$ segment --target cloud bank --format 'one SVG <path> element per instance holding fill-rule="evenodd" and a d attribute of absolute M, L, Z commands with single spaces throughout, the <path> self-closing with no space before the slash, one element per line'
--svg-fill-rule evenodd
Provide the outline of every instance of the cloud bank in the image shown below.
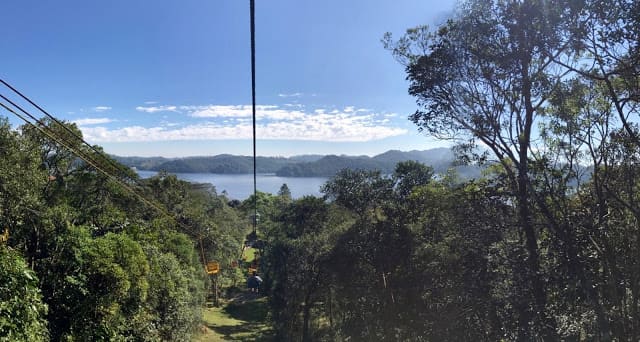
<path fill-rule="evenodd" d="M 148 113 L 165 112 L 173 112 L 172 124 L 161 123 L 153 125 L 144 125 L 140 124 L 124 127 L 96 126 L 98 119 L 85 119 L 75 122 L 80 126 L 85 137 L 92 142 L 136 142 L 194 140 L 217 140 L 250 139 L 252 135 L 252 105 L 222 105 L 184 106 L 166 105 L 158 106 L 135 107 L 137 111 Z M 316 108 L 308 111 L 302 106 L 298 107 L 271 105 L 256 106 L 257 125 L 256 129 L 257 139 L 276 140 L 343 142 L 367 142 L 406 134 L 408 130 L 391 125 L 388 113 L 376 113 L 367 109 L 360 109 L 350 106 L 341 109 L 331 108 Z M 181 120 L 180 124 L 174 123 Z"/>

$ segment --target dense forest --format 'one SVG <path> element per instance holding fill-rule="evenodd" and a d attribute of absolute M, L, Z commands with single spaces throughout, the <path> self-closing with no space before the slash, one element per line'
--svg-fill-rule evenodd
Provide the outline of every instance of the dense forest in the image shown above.
<path fill-rule="evenodd" d="M 382 40 L 395 58 L 404 65 L 411 95 L 417 99 L 418 110 L 409 118 L 425 133 L 456 141 L 460 160 L 489 165 L 483 177 L 470 181 L 460 181 L 455 174 L 434 178 L 430 168 L 411 162 L 399 163 L 392 175 L 363 171 L 342 171 L 324 186 L 325 199 L 303 198 L 284 208 L 267 231 L 268 278 L 275 327 L 279 340 L 456 341 L 542 340 L 547 341 L 634 341 L 640 339 L 640 208 L 638 199 L 640 144 L 638 121 L 640 93 L 640 2 L 591 0 L 577 1 L 490 1 L 471 0 L 461 2 L 455 16 L 437 28 L 416 27 L 397 40 L 389 34 Z"/>
<path fill-rule="evenodd" d="M 416 27 L 398 39 L 386 34 L 383 44 L 405 67 L 410 94 L 416 98 L 418 110 L 409 117 L 423 132 L 456 141 L 459 161 L 487 166 L 480 178 L 463 180 L 453 171 L 436 176 L 434 169 L 416 161 L 396 162 L 393 171 L 342 169 L 322 187 L 323 196 L 292 199 L 285 185 L 278 194 L 259 193 L 243 202 L 226 200 L 210 186 L 186 183 L 165 172 L 144 181 L 112 161 L 96 156 L 101 152 L 78 145 L 70 146 L 86 158 L 79 159 L 65 146 L 27 125 L 13 131 L 5 120 L 0 123 L 0 227 L 7 228 L 0 251 L 0 339 L 23 341 L 53 340 L 78 341 L 95 340 L 188 341 L 199 324 L 210 283 L 202 266 L 205 260 L 221 261 L 220 285 L 227 288 L 244 281 L 247 270 L 232 267 L 247 233 L 254 204 L 260 214 L 257 237 L 262 241 L 259 266 L 276 341 L 637 341 L 640 337 L 640 128 L 638 124 L 640 89 L 640 2 L 629 0 L 466 0 L 451 19 L 437 28 Z M 68 135 L 57 122 L 45 121 L 51 132 Z M 65 127 L 80 133 L 71 123 Z"/>
<path fill-rule="evenodd" d="M 202 260 L 216 260 L 227 265 L 237 258 L 248 226 L 245 214 L 228 206 L 226 198 L 217 195 L 214 188 L 178 180 L 175 176 L 163 173 L 149 179 L 139 180 L 135 174 L 76 141 L 75 146 L 70 145 L 72 133 L 80 135 L 75 125 L 42 120 L 47 137 L 34 127 L 25 125 L 15 132 L 4 118 L 0 124 L 0 227 L 5 228 L 0 252 L 0 341 L 98 341 L 102 340 L 187 341 L 201 323 L 201 313 L 210 285 Z M 228 285 L 244 279 L 241 271 L 226 267 L 219 276 L 220 285 Z M 119 180 L 111 176 L 124 173 Z M 73 154 L 83 155 L 84 161 Z"/>

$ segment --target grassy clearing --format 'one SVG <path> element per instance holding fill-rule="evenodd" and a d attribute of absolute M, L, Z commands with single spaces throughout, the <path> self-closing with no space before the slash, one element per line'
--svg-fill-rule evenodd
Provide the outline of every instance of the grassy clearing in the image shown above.
<path fill-rule="evenodd" d="M 251 247 L 245 249 L 243 259 L 246 262 L 253 262 L 255 258 L 255 249 Z"/>
<path fill-rule="evenodd" d="M 243 294 L 226 303 L 220 307 L 209 307 L 204 310 L 203 318 L 206 328 L 201 335 L 197 337 L 194 341 L 198 342 L 211 341 L 272 341 L 271 332 L 268 317 L 268 305 L 266 297 L 255 298 L 247 294 Z"/>

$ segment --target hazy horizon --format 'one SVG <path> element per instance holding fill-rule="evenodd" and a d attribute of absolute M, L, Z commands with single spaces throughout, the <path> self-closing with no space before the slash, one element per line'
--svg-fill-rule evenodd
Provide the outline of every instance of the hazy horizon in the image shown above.
<path fill-rule="evenodd" d="M 301 154 L 287 156 L 279 155 L 257 155 L 257 157 L 276 158 L 292 158 L 306 156 L 327 156 L 331 155 L 352 157 L 356 157 L 363 156 L 372 157 L 391 151 L 409 152 L 420 151 L 426 151 L 444 148 L 448 149 L 451 147 L 444 146 L 440 147 L 436 147 L 419 150 L 414 149 L 408 150 L 391 149 L 384 151 L 380 153 L 370 154 L 358 154 L 356 155 L 352 154 L 348 154 L 340 153 L 342 154 L 333 153 L 317 154 L 319 153 Z M 212 157 L 222 155 L 227 155 L 243 157 L 252 157 L 252 155 L 246 154 L 247 155 L 228 153 L 223 152 L 215 154 L 207 155 L 188 155 L 171 157 L 167 157 L 159 155 L 146 156 L 134 155 L 122 155 L 110 153 L 109 154 L 114 156 L 128 158 L 161 158 L 172 159 L 189 158 L 208 157 Z"/>

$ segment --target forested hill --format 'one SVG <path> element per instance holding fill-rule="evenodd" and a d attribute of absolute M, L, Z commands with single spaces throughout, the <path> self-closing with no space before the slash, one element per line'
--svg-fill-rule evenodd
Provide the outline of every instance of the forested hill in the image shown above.
<path fill-rule="evenodd" d="M 213 156 L 191 157 L 169 159 L 160 157 L 152 157 L 148 158 L 140 157 L 125 157 L 113 156 L 116 160 L 130 167 L 135 167 L 140 170 L 165 171 L 172 173 L 208 173 L 231 174 L 240 174 L 253 172 L 253 158 L 249 156 L 238 156 L 226 154 Z M 287 158 L 279 157 L 257 157 L 257 171 L 260 173 L 274 173 L 283 167 L 290 164 L 295 163 L 295 161 Z"/>
<path fill-rule="evenodd" d="M 454 160 L 453 152 L 447 148 L 437 148 L 423 151 L 414 151 L 404 152 L 396 150 L 391 150 L 373 157 L 363 156 L 344 156 L 328 155 L 314 161 L 299 163 L 294 163 L 282 168 L 275 173 L 279 176 L 298 177 L 321 176 L 332 176 L 342 169 L 380 170 L 384 173 L 392 173 L 397 163 L 402 161 L 413 160 L 433 167 L 436 172 L 445 172 L 451 167 Z"/>
<path fill-rule="evenodd" d="M 296 156 L 288 158 L 280 157 L 257 157 L 257 172 L 262 173 L 274 173 L 279 176 L 292 177 L 329 177 L 335 175 L 339 170 L 344 169 L 380 170 L 384 173 L 391 173 L 398 162 L 412 160 L 431 166 L 438 173 L 446 172 L 451 167 L 454 160 L 454 155 L 450 148 L 437 148 L 429 150 L 404 152 L 396 150 L 391 150 L 373 157 L 365 156 L 310 155 Z M 158 157 L 145 158 L 141 157 L 113 157 L 118 161 L 126 165 L 142 170 L 165 171 L 173 173 L 205 173 L 238 174 L 253 172 L 252 157 L 224 154 L 208 157 L 191 157 L 170 159 Z M 473 176 L 478 174 L 478 169 L 471 167 L 456 167 L 463 176 Z"/>

